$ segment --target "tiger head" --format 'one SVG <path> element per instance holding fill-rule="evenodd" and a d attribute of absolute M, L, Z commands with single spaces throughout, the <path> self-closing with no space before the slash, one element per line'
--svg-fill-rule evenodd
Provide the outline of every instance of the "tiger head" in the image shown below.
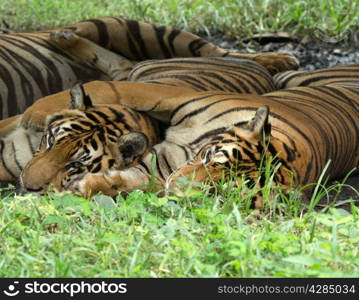
<path fill-rule="evenodd" d="M 185 177 L 191 182 L 208 184 L 221 181 L 223 176 L 227 179 L 231 178 L 239 183 L 242 179 L 244 174 L 246 179 L 255 184 L 256 179 L 260 178 L 261 167 L 263 164 L 263 154 L 265 154 L 265 149 L 270 133 L 271 127 L 268 121 L 269 109 L 266 105 L 258 108 L 253 118 L 247 122 L 242 122 L 229 127 L 221 133 L 215 136 L 205 145 L 192 160 L 176 170 L 170 175 L 166 181 L 165 188 L 167 192 L 174 192 L 180 187 L 181 177 Z"/>
<path fill-rule="evenodd" d="M 39 191 L 44 189 L 51 183 L 60 190 L 68 184 L 65 177 L 57 180 L 59 173 L 76 174 L 102 172 L 100 171 L 115 169 L 119 170 L 128 168 L 137 163 L 157 141 L 157 129 L 154 123 L 146 116 L 121 105 L 93 105 L 90 97 L 86 95 L 82 85 L 77 84 L 70 90 L 71 100 L 69 108 L 47 117 L 46 128 L 39 149 L 23 170 L 20 177 L 21 184 L 27 191 Z"/>

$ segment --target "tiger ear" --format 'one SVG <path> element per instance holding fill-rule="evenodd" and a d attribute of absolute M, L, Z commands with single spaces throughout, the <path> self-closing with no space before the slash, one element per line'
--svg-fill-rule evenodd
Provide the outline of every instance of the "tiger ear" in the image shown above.
<path fill-rule="evenodd" d="M 254 144 L 258 144 L 258 142 L 263 136 L 264 135 L 269 135 L 271 130 L 271 126 L 269 122 L 268 121 L 269 111 L 269 107 L 267 106 L 262 106 L 257 109 L 254 117 L 245 124 L 240 127 L 243 129 L 243 136 L 250 142 Z"/>
<path fill-rule="evenodd" d="M 71 88 L 70 92 L 71 100 L 69 107 L 69 109 L 77 109 L 83 111 L 93 106 L 92 103 L 90 96 L 86 94 L 86 93 L 82 84 L 81 83 L 77 83 Z"/>
<path fill-rule="evenodd" d="M 119 144 L 119 150 L 122 160 L 121 168 L 129 167 L 132 164 L 140 159 L 145 152 L 148 147 L 149 143 L 147 136 L 142 133 L 134 132 L 121 136 Z"/>

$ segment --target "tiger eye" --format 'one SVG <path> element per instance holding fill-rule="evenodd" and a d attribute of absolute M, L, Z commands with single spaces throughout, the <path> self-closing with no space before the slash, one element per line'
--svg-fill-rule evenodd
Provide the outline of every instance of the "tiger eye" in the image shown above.
<path fill-rule="evenodd" d="M 81 162 L 77 161 L 75 162 L 73 162 L 72 165 L 74 168 L 80 168 L 83 164 Z"/>
<path fill-rule="evenodd" d="M 68 163 L 65 167 L 66 171 L 67 170 L 74 168 L 72 169 L 78 169 L 82 167 L 83 165 L 82 163 L 78 161 L 76 161 Z"/>

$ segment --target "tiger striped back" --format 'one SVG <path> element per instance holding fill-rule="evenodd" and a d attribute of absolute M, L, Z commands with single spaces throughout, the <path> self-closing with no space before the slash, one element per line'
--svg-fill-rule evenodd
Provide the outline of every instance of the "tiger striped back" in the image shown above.
<path fill-rule="evenodd" d="M 249 93 L 262 94 L 274 90 L 274 84 L 272 78 L 266 69 L 254 61 L 241 59 L 229 58 L 206 58 L 179 58 L 160 60 L 152 60 L 139 63 L 135 65 L 128 76 L 128 80 L 132 81 L 153 83 L 188 88 L 197 91 L 207 91 L 211 90 L 226 91 L 241 93 Z"/>
<path fill-rule="evenodd" d="M 322 69 L 311 71 L 287 71 L 276 74 L 273 78 L 275 82 L 276 89 L 283 89 L 300 86 L 311 86 L 332 85 L 339 86 L 356 87 L 358 83 L 359 79 L 359 64 L 350 64 L 352 65 L 337 66 L 330 68 Z"/>

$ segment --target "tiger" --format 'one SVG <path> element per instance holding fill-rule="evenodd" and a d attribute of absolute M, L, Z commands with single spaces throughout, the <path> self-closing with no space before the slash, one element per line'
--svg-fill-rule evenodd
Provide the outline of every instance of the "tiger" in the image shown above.
<path fill-rule="evenodd" d="M 95 173 L 78 171 L 74 176 L 63 168 L 49 181 L 32 174 L 49 162 L 34 159 L 25 167 L 20 177 L 23 187 L 28 190 L 40 190 L 51 184 L 59 190 L 66 190 L 78 193 L 88 198 L 99 192 L 114 196 L 120 192 L 129 192 L 135 189 L 145 189 L 151 183 L 155 183 L 158 190 L 174 191 L 181 177 L 187 177 L 192 182 L 206 182 L 208 176 L 214 182 L 235 172 L 238 183 L 242 182 L 243 175 L 260 188 L 264 185 L 265 180 L 260 173 L 261 163 L 273 157 L 280 162 L 280 166 L 274 177 L 275 183 L 285 188 L 302 186 L 317 181 L 329 159 L 331 164 L 328 170 L 330 178 L 341 177 L 359 166 L 358 131 L 357 125 L 359 120 L 359 81 L 354 87 L 354 78 L 351 87 L 332 85 L 294 87 L 261 95 L 217 91 L 193 92 L 171 98 L 166 96 L 161 99 L 147 98 L 145 102 L 140 96 L 143 85 L 133 82 L 138 87 L 131 98 L 121 98 L 120 103 L 137 110 L 142 111 L 163 122 L 169 123 L 164 140 L 155 146 L 136 166 L 123 170 L 112 168 Z M 258 208 L 262 205 L 259 199 L 253 205 Z M 158 84 L 158 92 L 162 86 Z M 44 137 L 48 138 L 49 132 Z"/>
<path fill-rule="evenodd" d="M 119 18 L 99 18 L 80 22 L 61 27 L 43 31 L 0 34 L 0 118 L 2 119 L 22 113 L 39 98 L 70 88 L 78 81 L 86 82 L 94 80 L 126 80 L 129 72 L 136 63 L 144 60 L 177 57 L 211 56 L 222 57 L 233 56 L 239 58 L 245 58 L 257 61 L 273 72 L 295 69 L 299 66 L 297 59 L 289 54 L 279 53 L 237 54 L 221 48 L 191 33 L 171 27 L 157 26 L 147 23 Z M 81 51 L 81 47 L 86 47 L 89 42 L 94 51 L 90 53 Z M 77 36 L 77 40 L 67 38 L 72 34 Z"/>
<path fill-rule="evenodd" d="M 129 80 L 149 84 L 145 93 L 137 96 L 146 101 L 152 91 L 152 97 L 159 100 L 164 96 L 171 97 L 199 90 L 216 90 L 231 91 L 241 93 L 264 93 L 274 90 L 274 82 L 268 71 L 262 66 L 254 61 L 224 57 L 199 57 L 195 58 L 177 58 L 139 62 L 129 74 Z M 15 181 L 23 168 L 36 152 L 41 139 L 42 131 L 45 125 L 47 115 L 60 111 L 68 106 L 70 102 L 70 93 L 67 91 L 44 97 L 27 109 L 17 129 L 3 139 L 0 161 L 0 181 Z M 120 97 L 133 97 L 133 88 L 129 82 L 94 81 L 84 85 L 84 89 L 92 98 L 94 104 L 116 104 Z M 162 85 L 160 89 L 153 89 L 152 85 Z M 156 132 L 160 137 L 162 131 Z"/>

